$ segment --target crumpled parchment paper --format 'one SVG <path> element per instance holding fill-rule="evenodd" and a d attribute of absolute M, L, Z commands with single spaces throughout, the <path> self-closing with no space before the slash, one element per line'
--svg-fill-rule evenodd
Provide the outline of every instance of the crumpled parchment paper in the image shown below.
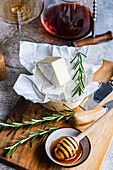
<path fill-rule="evenodd" d="M 14 86 L 14 90 L 20 95 L 24 97 L 26 99 L 30 100 L 35 103 L 45 103 L 49 101 L 64 101 L 67 103 L 72 103 L 80 100 L 85 98 L 87 96 L 94 92 L 98 87 L 98 83 L 96 82 L 92 82 L 93 73 L 97 71 L 100 67 L 102 65 L 103 59 L 103 51 L 101 45 L 85 46 L 78 49 L 79 48 L 64 46 L 59 46 L 47 44 L 42 44 L 22 41 L 20 47 L 20 61 L 23 66 L 31 73 L 34 74 L 35 70 L 36 63 L 41 60 L 49 56 L 58 56 L 62 57 L 67 60 L 71 61 L 74 57 L 77 51 L 77 50 L 81 52 L 87 56 L 87 58 L 83 57 L 82 56 L 83 65 L 85 70 L 86 78 L 86 87 L 83 94 L 81 96 L 77 95 L 76 94 L 73 98 L 71 93 L 67 95 L 67 90 L 58 89 L 57 87 L 57 91 L 54 86 L 55 91 L 51 90 L 51 87 L 48 88 L 50 89 L 46 91 L 45 90 L 46 94 L 41 94 L 36 87 L 34 81 L 34 75 L 29 75 L 21 74 L 16 82 Z M 37 81 L 37 87 L 39 82 L 38 83 Z M 69 87 L 71 86 L 70 84 Z"/>

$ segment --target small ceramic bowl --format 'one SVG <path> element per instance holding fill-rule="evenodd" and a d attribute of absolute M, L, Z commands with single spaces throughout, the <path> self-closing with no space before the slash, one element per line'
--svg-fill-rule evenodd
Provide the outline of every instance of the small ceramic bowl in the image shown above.
<path fill-rule="evenodd" d="M 45 143 L 45 149 L 48 156 L 52 161 L 58 165 L 65 167 L 70 167 L 77 166 L 83 163 L 88 157 L 90 153 L 91 149 L 91 145 L 89 140 L 88 137 L 84 137 L 80 142 L 80 143 L 82 147 L 83 153 L 81 157 L 78 161 L 73 164 L 63 164 L 56 161 L 52 156 L 50 152 L 50 147 L 52 142 L 59 138 L 63 136 L 76 136 L 80 133 L 82 132 L 77 129 L 69 128 L 61 128 L 59 129 L 58 129 L 51 133 L 48 137 Z"/>

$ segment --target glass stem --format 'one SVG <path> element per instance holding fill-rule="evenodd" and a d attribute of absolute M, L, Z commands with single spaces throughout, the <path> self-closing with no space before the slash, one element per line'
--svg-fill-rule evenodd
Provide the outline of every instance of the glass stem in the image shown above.
<path fill-rule="evenodd" d="M 19 9 L 17 11 L 17 29 L 18 35 L 17 35 L 19 43 L 20 45 L 21 37 L 21 23 L 20 25 L 21 17 L 21 13 Z"/>

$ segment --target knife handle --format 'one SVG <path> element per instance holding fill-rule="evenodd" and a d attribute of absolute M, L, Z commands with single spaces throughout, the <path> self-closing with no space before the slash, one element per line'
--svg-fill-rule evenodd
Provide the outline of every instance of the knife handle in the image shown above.
<path fill-rule="evenodd" d="M 98 44 L 102 42 L 108 41 L 113 39 L 113 33 L 110 31 L 109 31 L 105 33 L 100 35 L 96 35 L 95 38 L 89 37 L 88 37 L 84 39 L 79 41 L 73 42 L 73 45 L 76 47 L 81 47 L 87 45 L 91 45 Z"/>
<path fill-rule="evenodd" d="M 109 79 L 112 80 L 113 80 L 113 76 Z"/>
<path fill-rule="evenodd" d="M 112 76 L 109 81 L 108 83 L 109 85 L 113 86 L 113 76 Z"/>
<path fill-rule="evenodd" d="M 101 106 L 97 108 L 92 109 L 94 110 L 80 111 L 76 112 L 73 116 L 72 122 L 73 120 L 73 125 L 74 127 L 78 125 L 80 126 L 88 124 L 93 122 L 100 117 L 105 113 L 106 113 L 106 108 L 105 108 Z"/>

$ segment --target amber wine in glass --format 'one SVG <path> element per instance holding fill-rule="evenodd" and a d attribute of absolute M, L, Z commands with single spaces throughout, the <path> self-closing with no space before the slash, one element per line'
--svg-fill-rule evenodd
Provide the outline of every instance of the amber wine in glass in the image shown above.
<path fill-rule="evenodd" d="M 21 36 L 21 25 L 25 24 L 32 21 L 33 20 L 39 16 L 41 12 L 42 8 L 42 1 L 40 0 L 0 0 L 0 19 L 5 22 L 9 24 L 12 24 L 17 26 L 17 36 L 6 39 L 1 42 L 1 47 L 0 49 L 2 53 L 4 53 L 6 60 L 6 64 L 16 68 L 21 67 L 19 61 L 19 56 L 18 58 L 20 42 L 22 40 L 33 41 L 37 42 L 31 37 L 25 37 Z"/>

